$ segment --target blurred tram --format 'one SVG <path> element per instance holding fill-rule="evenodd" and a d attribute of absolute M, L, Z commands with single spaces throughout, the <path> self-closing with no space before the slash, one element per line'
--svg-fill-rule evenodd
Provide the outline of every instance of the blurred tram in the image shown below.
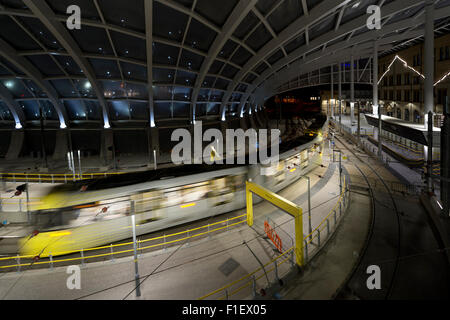
<path fill-rule="evenodd" d="M 292 141 L 280 149 L 280 162 L 276 165 L 251 165 L 245 166 L 233 165 L 188 165 L 153 171 L 125 174 L 99 180 L 82 181 L 55 187 L 43 198 L 40 205 L 32 215 L 32 223 L 36 229 L 31 236 L 22 239 L 20 245 L 20 254 L 40 258 L 67 254 L 85 249 L 108 244 L 132 237 L 131 214 L 135 213 L 137 234 L 141 235 L 202 219 L 245 208 L 245 182 L 249 179 L 275 192 L 279 191 L 291 184 L 315 167 L 322 164 L 323 137 L 324 133 L 321 129 L 315 131 L 315 137 L 309 137 L 310 142 L 300 139 L 296 144 Z"/>

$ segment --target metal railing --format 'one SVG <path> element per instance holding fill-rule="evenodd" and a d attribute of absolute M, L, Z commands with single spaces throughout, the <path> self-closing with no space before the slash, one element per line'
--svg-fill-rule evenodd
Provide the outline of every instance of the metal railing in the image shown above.
<path fill-rule="evenodd" d="M 49 268 L 53 268 L 57 264 L 68 262 L 73 262 L 77 261 L 83 266 L 87 260 L 91 260 L 96 258 L 109 257 L 112 262 L 114 258 L 126 254 L 133 253 L 134 249 L 134 242 L 126 242 L 128 243 L 113 244 L 97 247 L 70 251 L 58 252 L 54 252 L 50 253 L 49 258 L 42 261 L 39 256 L 31 255 L 19 255 L 0 258 L 0 270 L 11 269 L 15 268 L 19 273 L 23 267 L 29 267 L 35 265 L 49 265 Z M 240 224 L 246 223 L 247 214 L 246 214 L 199 227 L 175 233 L 137 241 L 138 251 L 142 254 L 146 250 L 158 248 L 166 250 L 168 246 L 178 243 L 183 242 L 189 243 L 190 240 L 214 233 L 223 230 L 228 230 Z M 54 259 L 55 256 L 74 255 L 79 253 L 79 256 L 60 259 Z M 12 263 L 3 265 L 1 264 L 12 261 Z"/>
<path fill-rule="evenodd" d="M 124 174 L 124 172 L 118 172 L 116 173 L 97 173 L 73 174 L 56 174 L 34 173 L 0 173 L 0 181 L 10 182 L 43 183 L 65 183 L 73 181 L 89 180 L 94 179 L 103 178 L 112 176 Z"/>
<path fill-rule="evenodd" d="M 283 253 L 252 272 L 226 285 L 203 296 L 197 299 L 202 300 L 215 297 L 216 300 L 226 300 L 251 287 L 251 293 L 253 297 L 257 297 L 258 280 L 264 277 L 272 277 L 272 283 L 283 283 L 281 279 L 290 272 L 296 266 L 295 261 L 295 248 L 292 247 Z M 307 265 L 314 255 L 318 253 L 336 229 L 348 205 L 349 190 L 344 175 L 342 192 L 337 203 L 333 208 L 315 229 L 308 235 L 304 239 L 305 264 Z M 280 267 L 285 265 L 290 260 L 291 266 L 281 271 Z M 315 248 L 311 248 L 313 243 L 316 239 L 316 244 Z M 270 269 L 266 268 L 272 266 Z"/>

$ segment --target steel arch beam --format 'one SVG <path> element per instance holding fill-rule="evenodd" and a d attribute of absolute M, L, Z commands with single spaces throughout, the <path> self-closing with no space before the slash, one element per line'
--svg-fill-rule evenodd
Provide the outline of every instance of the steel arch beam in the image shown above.
<path fill-rule="evenodd" d="M 221 31 L 216 38 L 213 43 L 210 49 L 206 58 L 201 67 L 195 86 L 192 97 L 192 108 L 194 111 L 197 101 L 199 92 L 202 84 L 211 66 L 225 44 L 230 38 L 236 29 L 256 4 L 258 0 L 245 0 L 239 1 L 236 6 L 225 23 Z"/>
<path fill-rule="evenodd" d="M 66 28 L 58 21 L 56 15 L 44 0 L 23 0 L 24 2 L 41 22 L 43 23 L 67 51 L 83 71 L 97 96 L 99 102 L 102 108 L 104 127 L 109 129 L 110 125 L 107 109 L 107 105 L 104 96 L 101 84 L 97 80 L 93 69 L 87 59 L 83 57 L 83 54 L 81 50 Z"/>
<path fill-rule="evenodd" d="M 273 67 L 274 70 L 278 70 L 288 64 L 310 51 L 347 34 L 366 25 L 366 17 L 363 16 L 357 19 L 340 26 L 338 32 L 335 31 L 327 33 L 311 42 L 309 46 L 303 46 L 290 53 L 287 57 L 280 59 Z M 392 16 L 402 11 L 407 10 L 420 4 L 423 0 L 411 0 L 406 7 L 404 3 L 396 2 L 386 5 L 383 11 L 384 17 Z M 387 34 L 395 31 L 417 25 L 417 20 L 413 19 L 407 19 L 385 26 L 382 30 L 383 34 Z M 346 41 L 339 43 L 327 48 L 327 52 L 354 45 L 360 42 L 368 39 L 367 33 L 354 37 L 352 37 L 350 41 Z M 264 81 L 263 79 L 267 79 L 272 72 L 271 70 L 266 70 L 261 76 L 254 81 L 255 85 L 248 88 L 245 97 Z M 450 13 L 450 7 L 446 7 L 445 10 L 440 10 L 439 18 L 447 17 Z M 379 37 L 381 31 L 374 32 L 374 36 Z M 411 37 L 409 33 L 405 38 Z"/>
<path fill-rule="evenodd" d="M 14 118 L 16 125 L 16 129 L 21 129 L 23 125 L 25 125 L 26 120 L 23 112 L 19 104 L 14 98 L 7 88 L 0 83 L 0 99 L 4 101 L 4 102 L 10 110 Z"/>
<path fill-rule="evenodd" d="M 44 80 L 42 75 L 39 70 L 34 67 L 28 60 L 23 57 L 18 55 L 17 51 L 13 48 L 5 41 L 2 39 L 0 39 L 0 54 L 4 57 L 11 63 L 21 70 L 43 90 L 47 96 L 54 106 L 59 118 L 61 128 L 66 128 L 68 121 L 67 115 L 63 104 L 59 101 L 57 92 L 51 85 Z"/>
<path fill-rule="evenodd" d="M 227 91 L 221 104 L 227 104 L 230 97 L 233 91 L 236 86 L 248 72 L 258 65 L 267 56 L 286 42 L 294 38 L 306 29 L 310 25 L 321 20 L 323 18 L 334 12 L 346 4 L 350 2 L 350 0 L 329 0 L 327 1 L 323 1 L 310 11 L 308 15 L 304 15 L 296 20 L 281 32 L 276 39 L 273 39 L 266 44 L 256 55 L 251 58 L 237 74 L 232 82 L 228 87 Z"/>
<path fill-rule="evenodd" d="M 153 0 L 144 0 L 145 19 L 146 37 L 147 65 L 146 63 L 147 71 L 147 85 L 149 97 L 149 115 L 150 127 L 155 127 L 154 103 L 153 80 Z"/>
<path fill-rule="evenodd" d="M 288 69 L 281 73 L 279 78 L 291 78 L 298 74 L 296 70 L 302 69 L 302 73 L 310 72 L 316 70 L 318 64 L 325 65 L 332 63 L 337 63 L 346 59 L 347 59 L 352 52 L 360 59 L 370 57 L 373 53 L 373 43 L 369 42 L 360 46 L 358 52 L 353 51 L 351 47 L 342 50 L 338 52 L 331 52 L 326 56 L 322 55 L 318 53 L 313 55 L 306 61 L 299 61 L 293 64 L 291 69 Z M 275 79 L 265 83 L 264 86 L 260 87 L 257 91 L 264 91 L 265 98 L 269 94 L 276 91 L 276 90 L 282 83 L 282 81 L 276 81 Z M 385 50 L 391 48 L 390 41 L 395 41 L 390 38 L 385 41 L 380 43 L 380 49 Z"/>

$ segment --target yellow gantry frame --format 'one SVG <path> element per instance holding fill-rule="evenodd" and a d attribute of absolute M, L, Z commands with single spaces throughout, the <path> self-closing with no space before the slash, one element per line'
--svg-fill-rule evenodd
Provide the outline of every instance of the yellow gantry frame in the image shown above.
<path fill-rule="evenodd" d="M 253 193 L 254 193 L 282 210 L 295 218 L 295 244 L 296 262 L 298 266 L 302 267 L 304 264 L 303 230 L 303 218 L 302 216 L 303 212 L 302 208 L 290 201 L 279 196 L 273 192 L 258 185 L 247 181 L 246 184 L 246 194 L 247 216 L 247 222 L 249 226 L 253 226 Z"/>

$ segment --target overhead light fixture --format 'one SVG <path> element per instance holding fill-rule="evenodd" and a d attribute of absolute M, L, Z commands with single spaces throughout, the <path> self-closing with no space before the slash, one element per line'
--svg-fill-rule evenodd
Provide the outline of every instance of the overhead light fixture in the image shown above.
<path fill-rule="evenodd" d="M 17 122 L 15 128 L 18 129 L 22 129 L 23 128 L 20 122 Z"/>
<path fill-rule="evenodd" d="M 354 9 L 358 8 L 360 4 L 360 1 L 356 2 L 352 7 Z"/>
<path fill-rule="evenodd" d="M 12 88 L 14 86 L 14 82 L 10 81 L 7 81 L 5 84 L 6 87 L 8 88 Z"/>

